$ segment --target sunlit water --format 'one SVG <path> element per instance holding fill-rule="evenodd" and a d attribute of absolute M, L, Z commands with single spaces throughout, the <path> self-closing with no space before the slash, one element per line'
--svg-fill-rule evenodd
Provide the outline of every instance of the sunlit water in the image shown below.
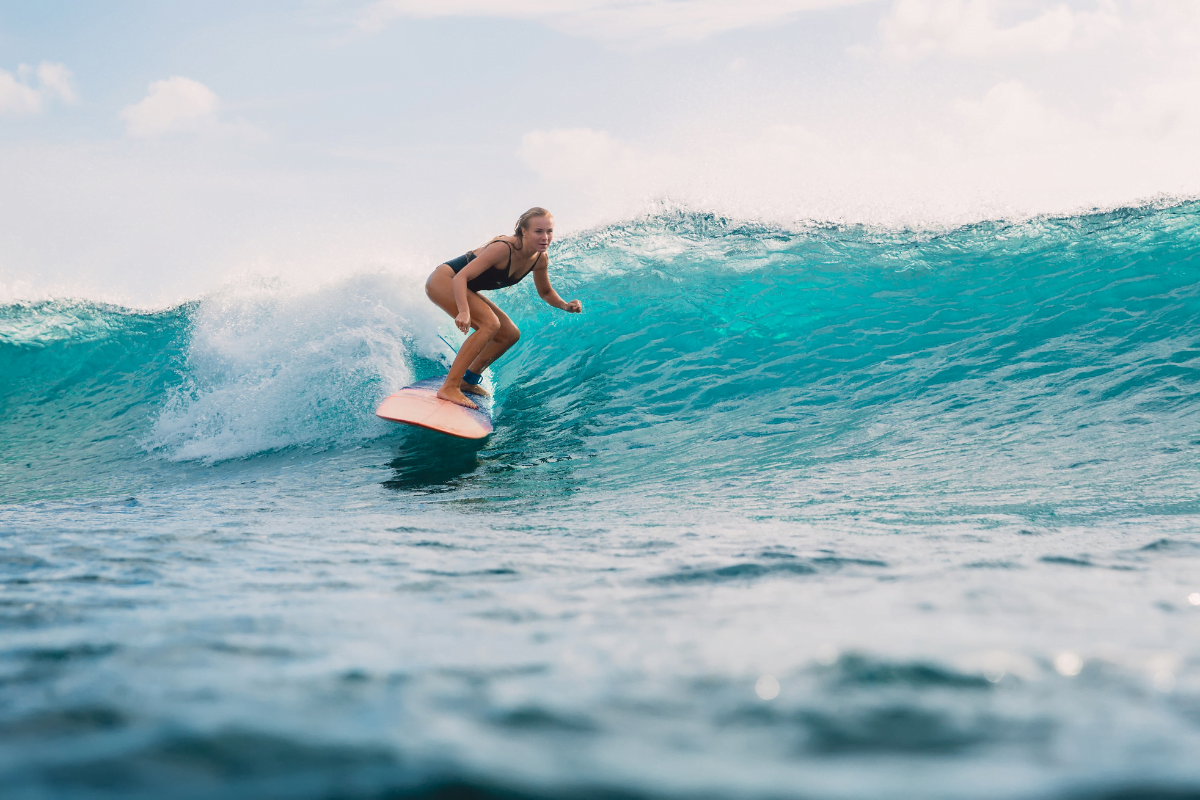
<path fill-rule="evenodd" d="M 496 433 L 477 444 L 383 423 L 370 414 L 382 396 L 441 369 L 449 327 L 412 284 L 384 273 L 349 277 L 310 291 L 269 284 L 240 286 L 158 314 L 66 301 L 0 308 L 0 547 L 0 781 L 6 797 L 997 797 L 1187 797 L 1200 795 L 1200 207 L 1185 205 L 918 234 L 821 227 L 784 231 L 687 214 L 655 216 L 560 242 L 552 258 L 556 287 L 587 305 L 582 317 L 548 310 L 526 284 L 495 295 L 526 335 L 490 378 L 497 395 Z"/>

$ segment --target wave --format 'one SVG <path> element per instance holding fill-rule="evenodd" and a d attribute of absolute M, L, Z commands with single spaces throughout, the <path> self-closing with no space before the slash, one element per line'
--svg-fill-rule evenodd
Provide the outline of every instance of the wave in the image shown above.
<path fill-rule="evenodd" d="M 304 291 L 274 282 L 244 283 L 165 311 L 143 312 L 82 301 L 48 301 L 0 306 L 0 414 L 0 472 L 7 486 L 6 499 L 124 491 L 167 462 L 217 462 L 292 448 L 323 448 L 378 437 L 389 428 L 370 413 L 380 396 L 438 367 L 436 350 L 419 332 L 437 330 L 426 300 L 384 274 L 366 274 Z"/>
<path fill-rule="evenodd" d="M 162 398 L 179 379 L 193 304 L 155 313 L 139 313 L 113 306 L 73 301 L 48 301 L 0 307 L 0 473 L 5 499 L 64 494 L 85 494 L 100 486 L 95 476 L 123 471 L 144 460 L 144 453 L 134 440 Z"/>
<path fill-rule="evenodd" d="M 1165 208 L 1133 208 L 1075 217 L 977 225 L 940 233 L 906 233 L 822 226 L 796 232 L 704 215 L 666 215 L 608 228 L 564 243 L 557 255 L 564 297 L 577 295 L 589 302 L 585 317 L 546 314 L 529 295 L 515 294 L 511 314 L 527 322 L 525 346 L 499 367 L 502 438 L 509 419 L 536 431 L 542 447 L 605 453 L 608 467 L 588 473 L 591 485 L 630 485 L 678 496 L 680 486 L 709 487 L 761 498 L 772 506 L 792 495 L 802 473 L 807 490 L 845 491 L 849 486 L 881 496 L 927 496 L 950 484 L 986 503 L 1067 500 L 1097 507 L 1134 494 L 1140 502 L 1178 503 L 1195 472 L 1200 344 L 1199 204 Z"/>
<path fill-rule="evenodd" d="M 1117 486 L 1170 500 L 1194 474 L 1200 367 L 1200 203 L 1009 223 L 986 223 L 938 233 L 817 225 L 788 229 L 681 211 L 659 213 L 565 239 L 555 246 L 553 272 L 560 295 L 585 301 L 585 315 L 564 315 L 543 305 L 526 285 L 492 294 L 525 331 L 521 343 L 492 370 L 498 400 L 496 447 L 604 455 L 604 467 L 594 470 L 599 485 L 661 487 L 683 482 L 745 481 L 783 491 L 798 468 L 828 480 L 888 483 L 887 470 L 920 474 L 925 486 L 952 480 L 986 489 L 1044 486 L 1051 476 L 1073 471 L 1098 503 Z M 83 302 L 20 304 L 0 308 L 0 368 L 4 375 L 3 468 L 8 477 L 50 479 L 64 467 L 120 459 L 217 462 L 291 448 L 319 449 L 386 436 L 396 429 L 373 418 L 374 403 L 397 387 L 438 371 L 447 352 L 436 335 L 453 329 L 413 282 L 377 271 L 302 290 L 277 282 L 244 283 L 170 310 L 148 314 Z"/>

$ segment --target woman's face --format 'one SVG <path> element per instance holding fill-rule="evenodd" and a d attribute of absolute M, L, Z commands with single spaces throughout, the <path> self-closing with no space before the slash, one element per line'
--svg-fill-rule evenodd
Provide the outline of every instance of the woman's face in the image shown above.
<path fill-rule="evenodd" d="M 525 241 L 530 243 L 536 252 L 545 252 L 553 239 L 553 217 L 539 216 L 531 218 L 523 232 L 523 237 Z"/>

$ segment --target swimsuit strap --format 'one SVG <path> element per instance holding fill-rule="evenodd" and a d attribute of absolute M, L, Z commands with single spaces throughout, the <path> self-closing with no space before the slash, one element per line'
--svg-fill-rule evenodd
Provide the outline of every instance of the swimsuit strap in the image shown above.
<path fill-rule="evenodd" d="M 526 276 L 532 273 L 536 267 L 539 260 L 543 255 L 546 255 L 548 260 L 548 255 L 544 253 L 540 253 L 536 255 L 534 260 L 529 269 L 522 275 L 522 279 Z"/>
<path fill-rule="evenodd" d="M 501 242 L 507 245 L 509 249 L 509 259 L 504 272 L 508 275 L 511 271 L 511 263 L 514 250 L 514 246 L 501 235 L 493 238 L 489 244 L 497 242 Z"/>

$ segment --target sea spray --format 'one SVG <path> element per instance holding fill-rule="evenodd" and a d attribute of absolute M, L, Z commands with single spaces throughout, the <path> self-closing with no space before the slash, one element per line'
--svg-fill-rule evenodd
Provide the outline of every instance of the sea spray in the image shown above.
<path fill-rule="evenodd" d="M 234 286 L 206 298 L 193 315 L 184 382 L 169 396 L 146 441 L 149 448 L 175 459 L 216 461 L 298 446 L 321 447 L 379 436 L 385 427 L 369 413 L 381 396 L 413 380 L 419 340 L 430 339 L 432 308 L 412 285 L 379 273 L 358 276 L 313 290 L 295 291 L 278 281 Z"/>

